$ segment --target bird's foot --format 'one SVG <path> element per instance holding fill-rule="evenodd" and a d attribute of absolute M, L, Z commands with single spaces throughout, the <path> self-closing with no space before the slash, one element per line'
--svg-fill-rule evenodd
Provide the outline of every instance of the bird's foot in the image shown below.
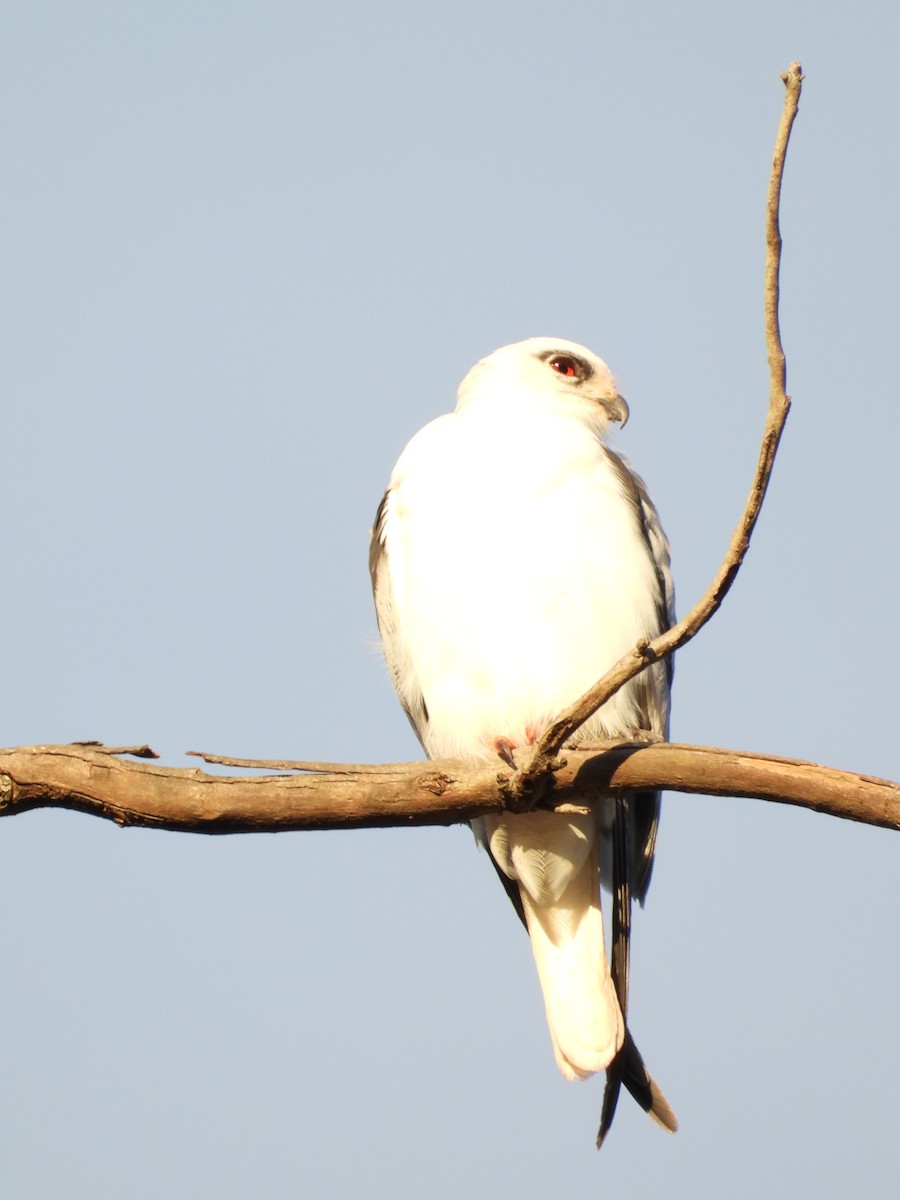
<path fill-rule="evenodd" d="M 553 776 L 567 765 L 564 757 L 540 754 L 536 746 L 536 736 L 532 738 L 530 729 L 526 734 L 526 746 L 520 748 L 508 738 L 500 737 L 493 740 L 492 745 L 497 754 L 515 772 L 511 778 L 504 774 L 498 775 L 498 783 L 506 799 L 509 810 L 516 812 L 528 812 L 542 806 L 555 807 L 551 799 L 554 785 Z"/>
<path fill-rule="evenodd" d="M 515 752 L 520 748 L 518 743 L 505 736 L 498 736 L 492 740 L 492 747 L 497 755 L 509 766 L 515 770 L 520 769 L 520 764 L 516 763 Z M 533 746 L 537 740 L 541 731 L 536 725 L 526 724 L 524 746 Z"/>
<path fill-rule="evenodd" d="M 494 750 L 503 761 L 515 771 L 517 768 L 514 755 L 516 745 L 509 738 L 503 737 L 498 737 L 493 740 L 492 745 Z"/>

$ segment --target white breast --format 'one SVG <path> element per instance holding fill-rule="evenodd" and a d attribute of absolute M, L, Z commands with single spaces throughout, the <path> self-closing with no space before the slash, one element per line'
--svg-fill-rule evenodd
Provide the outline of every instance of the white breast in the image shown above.
<path fill-rule="evenodd" d="M 434 757 L 493 757 L 492 741 L 500 736 L 522 745 L 644 636 L 658 632 L 659 582 L 634 508 L 605 450 L 591 429 L 560 412 L 473 406 L 430 423 L 407 447 L 392 477 L 385 538 L 400 640 L 400 673 L 423 694 L 428 715 L 426 751 Z M 581 735 L 621 736 L 642 725 L 634 688 L 625 687 L 610 701 Z"/>

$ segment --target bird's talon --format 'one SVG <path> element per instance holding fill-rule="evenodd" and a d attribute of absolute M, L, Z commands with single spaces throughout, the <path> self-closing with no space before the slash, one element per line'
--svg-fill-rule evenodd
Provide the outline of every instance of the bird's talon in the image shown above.
<path fill-rule="evenodd" d="M 500 737 L 493 740 L 493 748 L 501 759 L 515 771 L 517 767 L 514 756 L 515 745 L 509 739 L 504 737 Z"/>

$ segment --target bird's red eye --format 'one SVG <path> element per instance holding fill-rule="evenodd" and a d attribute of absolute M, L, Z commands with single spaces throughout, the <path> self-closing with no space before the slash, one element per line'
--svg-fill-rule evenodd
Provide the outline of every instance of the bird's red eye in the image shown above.
<path fill-rule="evenodd" d="M 578 367 L 574 359 L 569 356 L 558 355 L 550 360 L 549 364 L 554 371 L 566 377 L 574 378 L 579 375 Z"/>

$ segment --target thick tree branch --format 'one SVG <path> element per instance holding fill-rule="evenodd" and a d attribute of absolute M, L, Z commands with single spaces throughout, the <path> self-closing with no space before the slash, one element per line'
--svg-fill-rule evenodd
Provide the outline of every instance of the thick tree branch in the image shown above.
<path fill-rule="evenodd" d="M 38 808 L 68 808 L 105 818 L 121 824 L 209 834 L 458 823 L 506 807 L 505 778 L 494 767 L 449 761 L 420 762 L 341 768 L 342 773 L 241 777 L 215 776 L 194 768 L 181 769 L 119 759 L 94 746 L 33 746 L 0 751 L 0 817 Z M 585 804 L 595 795 L 654 789 L 774 800 L 886 828 L 900 829 L 900 785 L 884 780 L 789 759 L 713 748 L 663 743 L 647 746 L 613 744 L 609 748 L 567 752 L 554 777 L 548 804 L 555 807 Z"/>
<path fill-rule="evenodd" d="M 655 639 L 646 639 L 620 660 L 593 687 L 558 716 L 537 741 L 509 785 L 509 805 L 529 804 L 537 782 L 552 766 L 552 760 L 569 738 L 616 692 L 651 663 L 669 655 L 692 639 L 717 611 L 731 587 L 745 557 L 762 506 L 780 440 L 791 404 L 785 391 L 786 363 L 780 336 L 779 315 L 781 241 L 779 223 L 780 194 L 789 137 L 798 109 L 803 76 L 800 64 L 795 62 L 782 77 L 787 92 L 776 138 L 766 206 L 766 252 L 764 314 L 766 342 L 770 372 L 770 400 L 756 471 L 741 520 L 734 532 L 724 560 L 707 591 L 683 619 Z"/>

